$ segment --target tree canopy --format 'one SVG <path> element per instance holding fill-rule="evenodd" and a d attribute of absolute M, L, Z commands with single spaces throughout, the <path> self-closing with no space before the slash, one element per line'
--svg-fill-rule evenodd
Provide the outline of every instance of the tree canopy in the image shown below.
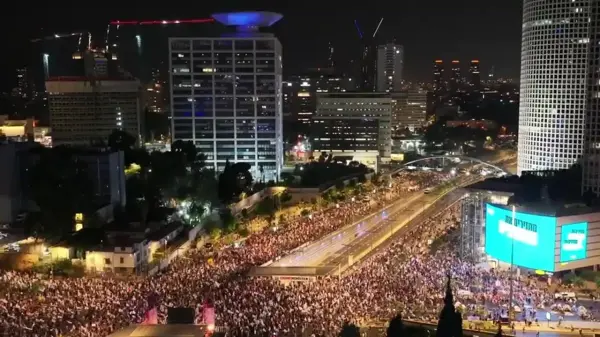
<path fill-rule="evenodd" d="M 136 138 L 132 135 L 122 130 L 115 129 L 108 137 L 108 145 L 112 150 L 117 151 L 124 151 L 132 149 L 136 143 Z"/>
<path fill-rule="evenodd" d="M 250 164 L 242 162 L 231 164 L 227 161 L 223 172 L 219 175 L 218 186 L 218 198 L 225 204 L 229 204 L 238 197 L 241 193 L 249 190 L 252 185 L 253 178 L 250 172 L 251 167 Z"/>

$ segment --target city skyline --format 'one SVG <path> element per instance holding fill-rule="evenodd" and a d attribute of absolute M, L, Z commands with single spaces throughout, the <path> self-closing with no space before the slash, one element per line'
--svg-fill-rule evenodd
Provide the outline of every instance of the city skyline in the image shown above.
<path fill-rule="evenodd" d="M 366 13 L 360 8 L 345 5 L 343 12 L 332 8 L 304 8 L 294 5 L 287 7 L 263 5 L 254 9 L 282 12 L 284 19 L 272 29 L 282 42 L 284 49 L 284 76 L 300 73 L 305 68 L 325 66 L 327 62 L 329 42 L 334 45 L 336 62 L 340 67 L 347 67 L 349 62 L 358 59 L 360 51 L 360 39 L 354 26 L 356 19 L 364 31 L 372 31 L 380 18 L 385 18 L 378 33 L 380 45 L 394 40 L 405 48 L 405 79 L 412 81 L 431 81 L 431 62 L 435 59 L 460 59 L 465 66 L 470 59 L 481 59 L 481 72 L 485 75 L 493 65 L 498 77 L 518 78 L 521 22 L 520 5 L 504 5 L 498 9 L 489 4 L 468 0 L 461 6 L 431 0 L 390 6 L 385 10 L 376 9 Z M 101 36 L 109 20 L 199 18 L 208 17 L 212 12 L 249 9 L 247 5 L 231 4 L 227 7 L 204 5 L 200 9 L 163 11 L 155 8 L 111 10 L 100 8 L 86 16 L 74 14 L 85 11 L 81 6 L 75 3 L 68 7 L 60 4 L 35 13 L 26 13 L 22 19 L 32 23 L 7 37 L 6 43 L 15 46 L 15 52 L 1 56 L 4 66 L 0 70 L 3 79 L 0 86 L 4 92 L 13 87 L 16 80 L 15 69 L 36 61 L 30 39 L 60 33 L 90 30 L 96 36 Z M 2 23 L 5 31 L 18 22 L 12 17 Z M 153 51 L 166 59 L 167 45 L 164 40 L 164 53 Z M 337 20 L 330 20 L 334 14 Z"/>

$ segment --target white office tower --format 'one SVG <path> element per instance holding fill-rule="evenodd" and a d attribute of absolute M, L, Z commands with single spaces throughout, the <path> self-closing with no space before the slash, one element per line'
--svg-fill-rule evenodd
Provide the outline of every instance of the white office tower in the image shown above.
<path fill-rule="evenodd" d="M 200 151 L 208 157 L 206 163 L 220 171 L 224 168 L 226 162 L 246 162 L 252 166 L 251 171 L 256 180 L 278 180 L 283 164 L 282 121 L 282 48 L 278 39 L 271 34 L 258 32 L 258 28 L 271 26 L 282 18 L 281 14 L 266 12 L 244 12 L 236 13 L 214 14 L 213 18 L 224 25 L 237 27 L 237 33 L 214 38 L 170 38 L 169 44 L 171 75 L 172 140 L 192 141 Z"/>
<path fill-rule="evenodd" d="M 378 46 L 377 59 L 377 92 L 392 92 L 401 90 L 403 75 L 403 65 L 404 51 L 403 46 L 392 43 Z"/>
<path fill-rule="evenodd" d="M 587 144 L 590 149 L 596 147 L 600 139 L 596 136 L 599 91 L 598 93 L 598 43 L 596 36 L 598 25 L 598 0 L 524 0 L 522 39 L 518 152 L 518 173 L 530 170 L 548 170 L 567 169 L 584 157 L 586 134 L 591 135 L 587 138 L 594 143 Z M 595 166 L 593 175 L 584 164 L 584 177 L 595 175 L 600 167 Z M 584 186 L 591 183 L 584 178 Z M 594 189 L 597 191 L 597 177 Z M 586 124 L 589 129 L 586 133 Z"/>

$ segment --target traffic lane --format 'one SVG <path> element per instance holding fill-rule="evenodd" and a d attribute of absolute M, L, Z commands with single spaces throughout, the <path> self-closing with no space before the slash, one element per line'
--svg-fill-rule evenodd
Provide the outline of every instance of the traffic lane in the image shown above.
<path fill-rule="evenodd" d="M 361 242 L 370 236 L 370 232 L 377 232 L 376 228 L 388 217 L 394 217 L 396 213 L 402 212 L 409 207 L 416 207 L 411 204 L 417 202 L 423 209 L 428 204 L 439 198 L 447 190 L 434 190 L 434 193 L 426 194 L 419 192 L 410 193 L 408 197 L 399 198 L 392 204 L 352 224 L 332 233 L 302 249 L 298 251 L 283 257 L 277 261 L 274 262 L 270 265 L 274 267 L 281 266 L 316 266 L 323 265 L 324 261 L 334 259 L 339 255 L 338 252 L 343 250 L 348 246 L 355 244 L 354 241 Z M 463 176 L 457 177 L 453 183 L 456 187 L 469 183 L 477 178 Z M 439 188 L 439 185 L 434 188 Z"/>
<path fill-rule="evenodd" d="M 362 243 L 369 242 L 373 243 L 381 238 L 384 233 L 385 235 L 389 229 L 390 232 L 401 218 L 402 222 L 415 213 L 426 209 L 429 204 L 440 196 L 423 194 L 415 197 L 412 201 L 404 203 L 398 207 L 392 209 L 387 215 L 382 213 L 381 215 L 376 217 L 377 222 L 372 223 L 368 228 L 359 224 L 345 233 L 345 239 L 335 253 L 330 256 L 322 255 L 323 258 L 317 266 L 327 266 L 329 261 L 336 258 L 344 253 L 348 248 Z"/>
<path fill-rule="evenodd" d="M 387 247 L 398 238 L 413 230 L 416 226 L 442 210 L 448 207 L 461 198 L 462 193 L 455 191 L 440 199 L 433 208 L 426 209 L 423 213 L 407 223 L 403 226 L 394 232 L 390 239 L 386 240 L 363 258 L 364 259 L 368 258 L 371 255 Z M 355 255 L 370 247 L 371 243 L 367 243 L 359 247 L 349 247 L 345 255 L 331 264 L 341 263 L 345 263 L 345 259 L 347 262 L 347 256 L 351 255 Z M 376 240 L 387 234 L 387 231 L 382 231 L 378 234 L 380 235 Z"/>
<path fill-rule="evenodd" d="M 416 198 L 420 197 L 421 192 L 415 192 L 398 199 L 386 207 L 366 216 L 362 219 L 329 234 L 304 248 L 283 257 L 277 261 L 273 262 L 270 266 L 310 266 L 329 255 L 333 254 L 337 250 L 342 249 L 344 245 L 352 241 L 353 235 L 365 231 L 369 230 L 379 223 L 384 212 L 388 214 L 396 212 L 406 203 L 411 201 Z"/>
<path fill-rule="evenodd" d="M 452 192 L 436 202 L 433 207 L 425 208 L 422 213 L 395 231 L 391 237 L 383 243 L 377 247 L 372 247 L 376 242 L 389 233 L 398 222 L 404 221 L 418 211 L 418 209 L 407 209 L 405 213 L 399 214 L 395 219 L 391 219 L 383 226 L 381 226 L 367 235 L 357 238 L 351 245 L 347 245 L 344 249 L 337 254 L 325 260 L 321 265 L 322 267 L 329 266 L 335 266 L 347 263 L 349 256 L 355 256 L 369 248 L 376 248 L 371 252 L 365 258 L 382 247 L 387 245 L 388 242 L 392 242 L 398 235 L 402 235 L 416 224 L 420 223 L 460 199 L 463 193 L 457 192 Z M 431 204 L 431 199 L 435 200 L 435 197 L 427 196 Z"/>
<path fill-rule="evenodd" d="M 333 233 L 309 246 L 277 262 L 274 266 L 318 266 L 322 261 L 353 242 L 357 238 L 371 231 L 375 228 L 386 218 L 391 214 L 395 214 L 416 200 L 422 197 L 420 193 L 412 195 L 408 200 L 401 199 L 386 208 L 382 212 L 377 212 L 368 217 L 365 221 L 359 221 L 343 228 L 343 229 Z"/>

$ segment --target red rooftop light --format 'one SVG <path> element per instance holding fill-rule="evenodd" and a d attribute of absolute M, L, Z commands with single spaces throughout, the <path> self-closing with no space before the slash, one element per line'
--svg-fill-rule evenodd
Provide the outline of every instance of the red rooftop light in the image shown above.
<path fill-rule="evenodd" d="M 181 24 L 193 24 L 208 23 L 212 23 L 216 21 L 212 18 L 204 18 L 200 19 L 194 19 L 172 20 L 144 20 L 140 21 L 130 20 L 115 20 L 110 22 L 111 25 L 158 25 Z"/>

